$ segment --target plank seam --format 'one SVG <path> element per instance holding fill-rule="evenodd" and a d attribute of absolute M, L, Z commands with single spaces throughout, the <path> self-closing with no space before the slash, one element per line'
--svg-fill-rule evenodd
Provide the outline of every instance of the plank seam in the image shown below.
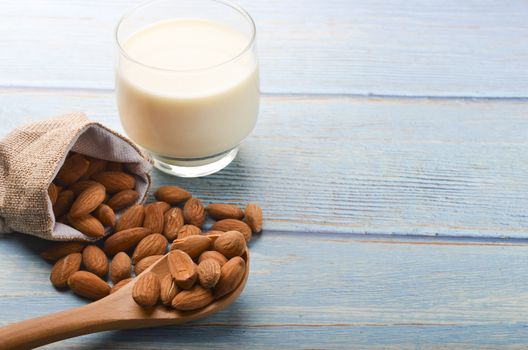
<path fill-rule="evenodd" d="M 314 328 L 337 327 L 447 327 L 466 326 L 461 324 L 448 322 L 449 323 L 418 323 L 414 322 L 406 323 L 364 323 L 360 322 L 358 323 L 340 323 L 318 324 L 307 323 L 305 324 L 301 323 L 267 324 L 256 324 L 226 323 L 204 323 L 202 324 L 198 323 L 190 325 L 191 324 L 180 325 L 180 327 L 200 328 L 201 327 L 232 327 L 255 328 L 275 328 L 298 327 Z"/>
<path fill-rule="evenodd" d="M 465 95 L 423 95 L 389 94 L 367 93 L 322 93 L 298 92 L 294 93 L 266 92 L 261 92 L 262 96 L 267 97 L 282 97 L 305 98 L 319 97 L 320 98 L 363 98 L 403 100 L 407 99 L 412 100 L 428 100 L 451 101 L 482 101 L 505 102 L 528 102 L 528 96 L 487 96 Z M 26 85 L 0 85 L 0 92 L 61 92 L 94 93 L 113 93 L 115 89 L 103 88 L 79 87 L 34 86 Z"/>
<path fill-rule="evenodd" d="M 265 239 L 268 236 L 276 237 L 281 236 L 302 236 L 304 240 L 308 235 L 323 240 L 333 240 L 337 241 L 342 240 L 347 242 L 354 241 L 362 243 L 386 244 L 390 243 L 395 244 L 416 244 L 449 245 L 500 246 L 510 246 L 515 247 L 528 245 L 528 238 L 514 237 L 469 236 L 439 235 L 411 234 L 400 233 L 396 234 L 378 233 L 331 232 L 297 231 L 269 230 L 253 236 L 256 242 L 261 239 Z"/>

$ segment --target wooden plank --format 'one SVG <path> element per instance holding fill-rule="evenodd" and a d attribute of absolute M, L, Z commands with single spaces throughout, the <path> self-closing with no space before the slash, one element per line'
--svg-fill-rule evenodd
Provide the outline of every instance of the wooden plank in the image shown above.
<path fill-rule="evenodd" d="M 246 289 L 240 298 L 230 309 L 187 326 L 100 334 L 67 341 L 49 348 L 155 349 L 175 345 L 184 348 L 250 348 L 262 349 L 317 348 L 511 348 L 526 346 L 528 339 L 525 331 L 528 296 L 526 292 L 526 268 L 528 261 L 528 243 L 465 240 L 370 238 L 338 234 L 319 235 L 314 234 L 267 232 L 252 242 L 251 275 Z M 68 292 L 56 292 L 48 281 L 50 266 L 35 254 L 43 242 L 37 238 L 6 235 L 0 238 L 0 254 L 2 261 L 0 272 L 0 325 L 80 305 L 85 303 Z"/>
<path fill-rule="evenodd" d="M 154 172 L 155 185 L 174 183 L 186 187 L 207 202 L 214 200 L 238 203 L 257 201 L 265 208 L 268 230 L 295 231 L 498 237 L 528 237 L 528 138 L 528 104 L 516 101 L 458 101 L 435 99 L 392 99 L 329 97 L 308 98 L 302 97 L 264 97 L 260 118 L 256 130 L 243 145 L 236 161 L 220 173 L 202 179 L 180 179 Z M 109 93 L 0 89 L 0 137 L 16 125 L 71 110 L 84 110 L 93 118 L 120 130 L 113 94 Z"/>
<path fill-rule="evenodd" d="M 239 0 L 254 16 L 258 26 L 258 43 L 262 67 L 262 90 L 268 93 L 301 93 L 454 96 L 528 97 L 528 46 L 523 43 L 528 34 L 528 3 L 520 0 L 510 1 L 506 4 L 491 0 L 467 3 L 454 0 L 436 2 L 383 0 L 367 1 L 333 0 L 280 1 L 274 0 Z M 113 29 L 120 15 L 139 0 L 93 1 L 74 0 L 68 1 L 11 0 L 2 2 L 0 29 L 0 86 L 70 87 L 104 89 L 113 89 Z"/>

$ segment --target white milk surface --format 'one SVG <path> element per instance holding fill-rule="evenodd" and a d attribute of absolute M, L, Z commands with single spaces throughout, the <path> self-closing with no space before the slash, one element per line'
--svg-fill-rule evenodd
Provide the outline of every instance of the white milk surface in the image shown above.
<path fill-rule="evenodd" d="M 116 87 L 120 116 L 125 130 L 130 138 L 149 151 L 162 156 L 180 158 L 194 158 L 210 156 L 229 150 L 239 144 L 254 128 L 258 112 L 259 98 L 258 66 L 253 51 L 249 50 L 237 58 L 233 59 L 244 51 L 250 39 L 223 24 L 199 19 L 179 19 L 156 23 L 133 34 L 122 46 L 130 59 L 120 58 L 116 76 Z"/>

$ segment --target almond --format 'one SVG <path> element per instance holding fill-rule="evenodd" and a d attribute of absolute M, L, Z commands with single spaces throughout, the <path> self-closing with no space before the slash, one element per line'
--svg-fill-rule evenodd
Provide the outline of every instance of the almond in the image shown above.
<path fill-rule="evenodd" d="M 131 190 L 135 188 L 135 178 L 128 174 L 121 171 L 105 171 L 94 175 L 92 179 L 100 183 L 105 187 L 107 192 L 112 193 L 117 193 L 126 190 Z"/>
<path fill-rule="evenodd" d="M 107 161 L 105 160 L 95 158 L 91 157 L 87 157 L 90 163 L 88 168 L 87 170 L 81 178 L 81 180 L 88 180 L 92 175 L 96 174 L 105 170 L 107 165 Z"/>
<path fill-rule="evenodd" d="M 145 208 L 145 216 L 143 224 L 143 227 L 149 228 L 152 232 L 159 233 L 163 232 L 164 222 L 164 216 L 163 207 L 156 205 L 150 205 Z"/>
<path fill-rule="evenodd" d="M 68 215 L 68 222 L 75 228 L 84 234 L 90 237 L 97 238 L 103 237 L 105 233 L 105 230 L 101 222 L 91 215 L 86 213 L 85 215 L 75 216 Z"/>
<path fill-rule="evenodd" d="M 164 217 L 164 224 L 163 233 L 168 240 L 172 240 L 176 239 L 178 235 L 178 231 L 183 227 L 184 223 L 183 211 L 179 208 L 172 208 L 165 212 Z"/>
<path fill-rule="evenodd" d="M 82 261 L 85 268 L 89 271 L 101 277 L 105 276 L 108 273 L 109 267 L 108 259 L 102 249 L 94 245 L 89 245 L 83 250 L 82 257 Z"/>
<path fill-rule="evenodd" d="M 68 278 L 74 273 L 79 270 L 81 263 L 82 258 L 80 253 L 71 253 L 61 258 L 56 262 L 51 271 L 50 278 L 51 283 L 57 288 L 65 288 L 68 284 Z"/>
<path fill-rule="evenodd" d="M 147 307 L 154 306 L 157 302 L 159 298 L 160 292 L 160 281 L 157 275 L 151 272 L 147 272 L 138 279 L 135 283 L 132 290 L 132 296 L 136 303 L 142 306 Z"/>
<path fill-rule="evenodd" d="M 51 183 L 48 188 L 48 195 L 50 199 L 53 208 L 57 200 L 58 194 L 58 189 L 56 185 L 52 183 Z"/>
<path fill-rule="evenodd" d="M 246 267 L 245 262 L 242 258 L 237 256 L 231 259 L 221 267 L 221 275 L 219 280 L 214 289 L 214 297 L 219 298 L 226 295 L 236 289 L 244 277 Z"/>
<path fill-rule="evenodd" d="M 180 288 L 185 289 L 190 289 L 194 284 L 196 280 L 197 276 L 197 268 L 195 264 L 191 258 L 188 254 L 180 250 L 174 250 L 168 253 L 167 262 L 169 270 L 175 282 Z"/>
<path fill-rule="evenodd" d="M 136 227 L 140 227 L 143 225 L 144 217 L 144 208 L 142 204 L 138 204 L 130 207 L 124 212 L 116 226 L 116 231 L 120 231 Z"/>
<path fill-rule="evenodd" d="M 160 186 L 157 190 L 154 195 L 159 201 L 163 201 L 173 205 L 186 201 L 191 198 L 191 194 L 185 190 L 177 186 L 172 186 L 168 185 L 166 186 Z"/>
<path fill-rule="evenodd" d="M 69 185 L 75 182 L 81 178 L 85 174 L 89 167 L 89 162 L 83 155 L 79 154 L 74 154 L 68 158 L 67 158 L 55 177 L 55 181 L 62 185 Z"/>
<path fill-rule="evenodd" d="M 45 259 L 51 261 L 55 261 L 69 254 L 74 253 L 79 253 L 84 249 L 84 244 L 80 242 L 75 242 L 59 242 L 55 243 L 45 250 L 40 253 L 40 256 Z"/>
<path fill-rule="evenodd" d="M 92 180 L 81 180 L 74 183 L 70 186 L 67 188 L 70 190 L 77 196 L 82 192 L 88 188 L 95 185 L 101 185 L 97 182 Z"/>
<path fill-rule="evenodd" d="M 183 311 L 187 311 L 199 309 L 206 306 L 211 303 L 214 299 L 212 293 L 210 289 L 206 289 L 198 285 L 196 285 L 192 290 L 186 290 L 182 291 L 176 295 L 172 301 L 171 306 L 175 309 Z"/>
<path fill-rule="evenodd" d="M 113 257 L 110 268 L 110 278 L 115 285 L 122 280 L 130 278 L 132 269 L 131 260 L 129 256 L 124 252 L 119 252 Z"/>
<path fill-rule="evenodd" d="M 90 272 L 84 271 L 77 271 L 70 276 L 68 280 L 68 284 L 73 292 L 78 295 L 89 299 L 96 300 L 102 298 L 106 296 L 110 293 L 110 286 L 98 276 Z"/>
<path fill-rule="evenodd" d="M 214 243 L 218 237 L 224 234 L 226 232 L 221 231 L 211 230 L 206 233 L 206 237 L 207 235 L 211 240 Z"/>
<path fill-rule="evenodd" d="M 252 230 L 252 231 L 256 233 L 261 232 L 262 228 L 263 220 L 262 210 L 261 207 L 256 204 L 252 203 L 251 203 L 246 206 L 245 211 L 245 221 Z"/>
<path fill-rule="evenodd" d="M 158 233 L 154 233 L 147 236 L 140 241 L 134 251 L 132 258 L 132 262 L 136 263 L 146 257 L 154 255 L 163 255 L 166 250 L 168 242 L 166 238 L 162 235 Z"/>
<path fill-rule="evenodd" d="M 57 199 L 54 205 L 53 206 L 53 210 L 55 218 L 57 218 L 68 212 L 69 209 L 74 199 L 74 194 L 72 191 L 68 190 L 63 190 L 65 191 L 62 191 L 58 194 Z"/>
<path fill-rule="evenodd" d="M 197 271 L 198 275 L 198 279 L 201 286 L 205 288 L 212 288 L 216 285 L 220 278 L 221 272 L 221 267 L 217 261 L 213 259 L 207 259 L 199 263 Z"/>
<path fill-rule="evenodd" d="M 100 204 L 96 209 L 94 213 L 96 217 L 104 226 L 113 228 L 115 226 L 116 220 L 115 214 L 113 210 L 108 205 L 104 204 Z"/>
<path fill-rule="evenodd" d="M 194 235 L 201 235 L 202 232 L 201 229 L 193 225 L 183 225 L 178 232 L 177 238 L 180 239 L 186 238 L 186 237 Z"/>
<path fill-rule="evenodd" d="M 244 222 L 239 220 L 233 219 L 225 219 L 216 222 L 211 229 L 225 232 L 230 231 L 237 231 L 241 232 L 244 236 L 246 243 L 250 241 L 252 235 L 252 231 L 250 227 Z"/>
<path fill-rule="evenodd" d="M 207 236 L 197 235 L 193 235 L 182 239 L 178 239 L 173 242 L 170 249 L 173 250 L 180 250 L 186 253 L 193 259 L 198 257 L 203 252 L 208 249 L 211 245 L 211 240 Z"/>
<path fill-rule="evenodd" d="M 206 216 L 204 207 L 201 202 L 198 198 L 190 198 L 185 204 L 183 209 L 183 213 L 186 223 L 191 224 L 198 227 L 201 227 L 205 221 Z"/>
<path fill-rule="evenodd" d="M 115 211 L 119 211 L 120 210 L 128 207 L 136 203 L 139 197 L 139 193 L 134 190 L 124 190 L 115 194 L 105 203 Z"/>
<path fill-rule="evenodd" d="M 211 259 L 214 260 L 222 267 L 228 260 L 225 256 L 220 253 L 216 251 L 204 251 L 200 256 L 198 260 L 198 264 L 207 259 Z"/>
<path fill-rule="evenodd" d="M 155 201 L 157 202 L 150 203 L 146 205 L 145 206 L 145 210 L 150 206 L 157 206 L 161 207 L 161 208 L 163 212 L 164 213 L 172 207 L 169 206 L 171 205 L 167 203 L 162 201 Z"/>
<path fill-rule="evenodd" d="M 218 236 L 223 234 L 224 232 L 225 231 L 212 230 L 205 232 L 205 235 L 212 236 Z"/>
<path fill-rule="evenodd" d="M 246 243 L 244 237 L 241 232 L 235 231 L 228 231 L 223 234 L 216 239 L 214 243 L 214 249 L 223 255 L 228 259 L 237 256 L 241 256 L 245 252 L 246 248 Z"/>
<path fill-rule="evenodd" d="M 132 281 L 132 278 L 128 278 L 124 279 L 115 284 L 111 289 L 110 294 L 112 294 L 116 292 L 120 289 L 126 285 L 131 281 Z"/>
<path fill-rule="evenodd" d="M 100 184 L 95 184 L 87 188 L 79 194 L 73 203 L 70 209 L 69 214 L 71 216 L 78 216 L 91 213 L 93 211 L 104 201 L 105 197 L 105 188 Z"/>
<path fill-rule="evenodd" d="M 135 266 L 135 272 L 136 276 L 141 274 L 144 271 L 164 256 L 162 255 L 154 255 L 145 258 L 138 262 Z"/>
<path fill-rule="evenodd" d="M 111 171 L 123 171 L 123 164 L 119 162 L 108 162 L 106 168 L 106 170 Z"/>
<path fill-rule="evenodd" d="M 114 255 L 121 251 L 127 251 L 135 246 L 145 237 L 151 233 L 151 230 L 141 227 L 137 227 L 116 232 L 105 241 L 104 246 L 104 251 L 110 255 Z"/>
<path fill-rule="evenodd" d="M 238 206 L 230 204 L 209 204 L 206 208 L 208 214 L 215 219 L 220 220 L 229 218 L 236 219 L 241 219 L 244 217 L 244 213 Z"/>
<path fill-rule="evenodd" d="M 175 283 L 171 275 L 172 274 L 167 274 L 161 279 L 160 286 L 160 298 L 163 304 L 166 305 L 170 306 L 173 299 L 179 292 L 180 291 L 176 284 Z"/>

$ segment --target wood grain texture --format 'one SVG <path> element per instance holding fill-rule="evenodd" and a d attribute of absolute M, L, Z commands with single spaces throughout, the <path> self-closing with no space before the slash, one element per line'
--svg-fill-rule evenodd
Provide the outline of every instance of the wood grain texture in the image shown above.
<path fill-rule="evenodd" d="M 265 210 L 267 230 L 396 234 L 498 237 L 528 237 L 528 118 L 528 104 L 514 101 L 462 101 L 416 99 L 412 100 L 332 97 L 307 98 L 301 97 L 264 97 L 258 126 L 242 147 L 239 156 L 232 165 L 215 175 L 198 179 L 178 179 L 154 171 L 155 185 L 174 184 L 184 186 L 207 203 L 214 201 L 242 204 L 248 201 L 260 202 Z M 74 109 L 85 111 L 93 118 L 113 128 L 120 130 L 113 94 L 90 92 L 0 89 L 0 137 L 16 125 Z"/>
<path fill-rule="evenodd" d="M 524 42 L 528 34 L 528 2 L 517 0 L 504 3 L 491 0 L 462 2 L 454 0 L 438 2 L 383 0 L 368 1 L 332 0 L 281 1 L 277 0 L 238 0 L 255 17 L 258 27 L 258 42 L 262 73 L 262 90 L 267 93 L 304 93 L 445 96 L 528 97 L 528 47 Z M 102 89 L 113 89 L 113 29 L 120 15 L 140 0 L 89 1 L 79 0 L 63 1 L 11 0 L 2 2 L 0 29 L 0 78 L 0 86 L 68 87 Z"/>
<path fill-rule="evenodd" d="M 304 234 L 303 239 L 297 234 L 274 232 L 258 236 L 251 246 L 252 266 L 246 290 L 228 310 L 186 326 L 99 334 L 74 339 L 49 346 L 54 349 L 90 348 L 105 349 L 151 349 L 173 346 L 202 349 L 213 347 L 222 349 L 245 348 L 265 349 L 314 348 L 513 348 L 527 342 L 525 312 L 528 307 L 525 278 L 528 261 L 528 244 L 525 240 L 514 244 L 508 242 L 463 240 L 451 241 L 443 239 L 398 239 L 387 237 L 371 239 L 339 234 Z M 0 325 L 27 318 L 84 304 L 70 292 L 57 292 L 48 282 L 50 265 L 39 258 L 36 252 L 43 242 L 37 238 L 6 235 L 0 238 L 0 254 L 2 261 L 0 272 L 0 307 L 2 314 Z"/>

